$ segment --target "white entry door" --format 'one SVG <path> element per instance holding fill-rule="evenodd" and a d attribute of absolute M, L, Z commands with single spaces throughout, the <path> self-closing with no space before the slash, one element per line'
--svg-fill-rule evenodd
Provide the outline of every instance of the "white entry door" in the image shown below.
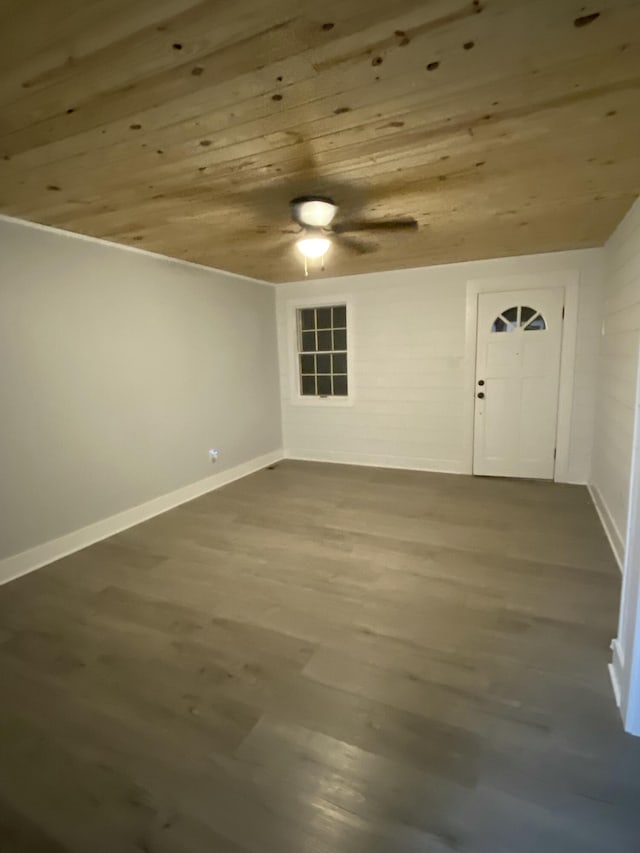
<path fill-rule="evenodd" d="M 474 474 L 513 477 L 553 479 L 554 472 L 564 295 L 564 288 L 543 289 L 479 294 L 478 309 L 474 441 Z"/>

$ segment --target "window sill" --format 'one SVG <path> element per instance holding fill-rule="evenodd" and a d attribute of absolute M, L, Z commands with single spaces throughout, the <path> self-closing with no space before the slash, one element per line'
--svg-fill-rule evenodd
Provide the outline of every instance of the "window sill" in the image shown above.
<path fill-rule="evenodd" d="M 334 408 L 349 407 L 353 406 L 354 402 L 353 397 L 328 397 L 324 398 L 314 396 L 304 397 L 300 395 L 295 395 L 290 400 L 291 405 Z"/>

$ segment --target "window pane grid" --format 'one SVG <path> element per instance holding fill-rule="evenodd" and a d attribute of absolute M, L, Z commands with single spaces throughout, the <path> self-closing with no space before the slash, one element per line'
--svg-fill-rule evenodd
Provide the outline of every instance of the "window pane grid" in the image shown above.
<path fill-rule="evenodd" d="M 298 309 L 298 363 L 301 395 L 326 397 L 333 396 L 348 396 L 347 326 L 346 321 L 346 305 Z"/>
<path fill-rule="evenodd" d="M 528 306 L 514 306 L 504 311 L 496 317 L 491 328 L 492 333 L 512 332 L 520 330 L 529 331 L 543 331 L 547 329 L 545 320 L 541 313 L 535 309 Z"/>

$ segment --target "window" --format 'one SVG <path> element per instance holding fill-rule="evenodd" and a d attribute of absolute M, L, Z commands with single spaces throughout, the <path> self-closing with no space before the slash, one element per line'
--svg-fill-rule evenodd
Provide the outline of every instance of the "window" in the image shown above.
<path fill-rule="evenodd" d="M 307 397 L 344 397 L 348 396 L 347 355 L 347 324 L 346 305 L 336 305 L 297 309 L 297 334 L 298 364 L 300 383 L 300 395 Z"/>
<path fill-rule="evenodd" d="M 525 331 L 540 331 L 546 329 L 546 324 L 542 315 L 534 309 L 528 306 L 518 306 L 509 308 L 501 313 L 493 322 L 491 332 L 511 332 L 521 327 Z"/>

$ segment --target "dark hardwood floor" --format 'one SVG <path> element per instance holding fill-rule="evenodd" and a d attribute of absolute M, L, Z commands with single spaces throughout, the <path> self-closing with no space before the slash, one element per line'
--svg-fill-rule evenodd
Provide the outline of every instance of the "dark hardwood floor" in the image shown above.
<path fill-rule="evenodd" d="M 0 588 L 0 852 L 5 853 L 129 853 L 532 853 L 637 853 L 640 849 L 640 740 L 624 735 L 607 677 L 608 645 L 616 630 L 620 577 L 586 490 L 580 487 L 284 461 Z"/>

